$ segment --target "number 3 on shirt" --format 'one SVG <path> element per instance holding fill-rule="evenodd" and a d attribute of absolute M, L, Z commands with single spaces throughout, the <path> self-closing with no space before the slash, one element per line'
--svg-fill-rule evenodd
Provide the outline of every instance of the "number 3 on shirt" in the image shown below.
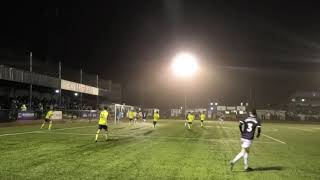
<path fill-rule="evenodd" d="M 252 130 L 252 128 L 253 124 L 251 123 L 246 124 L 248 125 L 247 130 L 246 128 L 247 132 L 251 132 Z"/>

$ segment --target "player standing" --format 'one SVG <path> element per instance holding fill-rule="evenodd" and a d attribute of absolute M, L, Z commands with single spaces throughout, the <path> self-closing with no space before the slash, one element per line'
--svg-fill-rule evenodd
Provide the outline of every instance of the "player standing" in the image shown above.
<path fill-rule="evenodd" d="M 53 115 L 53 107 L 50 107 L 50 109 L 47 113 L 45 117 L 45 120 L 44 120 L 42 125 L 40 129 L 42 129 L 45 125 L 47 121 L 49 123 L 48 130 L 51 130 L 52 124 L 52 119 L 51 119 Z"/>
<path fill-rule="evenodd" d="M 97 142 L 99 133 L 100 133 L 101 129 L 104 129 L 104 134 L 107 142 L 108 136 L 108 128 L 107 123 L 109 122 L 107 122 L 109 114 L 109 113 L 104 106 L 103 108 L 102 106 L 102 112 L 101 110 L 98 124 L 98 129 L 96 133 L 95 140 L 95 142 Z"/>
<path fill-rule="evenodd" d="M 156 110 L 154 113 L 153 119 L 154 117 L 153 124 L 154 129 L 156 125 L 158 120 L 160 119 L 160 116 L 158 112 Z"/>
<path fill-rule="evenodd" d="M 204 112 L 201 112 L 200 116 L 201 126 L 202 127 L 204 127 L 204 121 L 206 117 L 206 116 Z"/>
<path fill-rule="evenodd" d="M 243 157 L 244 159 L 244 169 L 247 171 L 252 170 L 249 167 L 248 163 L 249 149 L 253 141 L 255 133 L 256 128 L 258 128 L 258 133 L 256 137 L 259 138 L 261 131 L 261 125 L 260 121 L 256 118 L 256 111 L 257 110 L 253 109 L 249 112 L 249 118 L 248 116 L 245 120 L 241 120 L 239 126 L 239 127 L 241 134 L 241 145 L 242 149 L 241 151 L 230 163 L 231 170 L 232 170 L 234 165 L 239 159 Z M 244 129 L 243 127 L 244 125 Z"/>

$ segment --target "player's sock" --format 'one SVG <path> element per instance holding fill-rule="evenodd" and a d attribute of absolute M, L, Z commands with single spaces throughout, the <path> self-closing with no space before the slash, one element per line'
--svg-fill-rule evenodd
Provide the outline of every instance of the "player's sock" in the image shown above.
<path fill-rule="evenodd" d="M 187 124 L 185 121 L 185 126 L 186 128 Z"/>
<path fill-rule="evenodd" d="M 95 140 L 97 143 L 99 132 L 100 134 L 100 131 L 99 129 L 96 133 Z"/>
<path fill-rule="evenodd" d="M 191 129 L 191 127 L 189 123 L 188 125 L 188 129 Z"/>
<path fill-rule="evenodd" d="M 244 148 L 243 150 L 230 162 L 235 163 L 241 158 L 242 158 L 245 152 Z"/>
<path fill-rule="evenodd" d="M 249 155 L 246 151 L 243 156 L 244 160 L 244 168 L 245 170 L 248 169 L 249 165 L 248 167 L 248 157 Z"/>
<path fill-rule="evenodd" d="M 231 160 L 229 164 L 230 164 L 230 169 L 232 172 L 234 165 L 234 164 Z"/>
<path fill-rule="evenodd" d="M 45 123 L 43 123 L 40 129 L 42 129 L 45 125 Z"/>
<path fill-rule="evenodd" d="M 103 134 L 105 135 L 106 140 L 108 140 L 108 134 L 107 133 Z"/>
<path fill-rule="evenodd" d="M 50 121 L 48 129 L 51 130 L 52 125 L 52 121 L 51 123 Z"/>

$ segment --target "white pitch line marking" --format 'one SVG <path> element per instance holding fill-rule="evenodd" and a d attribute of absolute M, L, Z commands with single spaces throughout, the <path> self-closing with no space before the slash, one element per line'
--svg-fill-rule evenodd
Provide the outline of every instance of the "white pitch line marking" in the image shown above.
<path fill-rule="evenodd" d="M 262 135 L 268 138 L 283 144 L 288 144 L 282 141 L 267 135 L 263 134 Z"/>
<path fill-rule="evenodd" d="M 14 133 L 0 134 L 0 137 L 8 136 L 19 135 L 28 134 L 37 133 L 41 133 L 46 131 L 36 130 L 38 131 L 32 131 L 24 132 Z M 89 127 L 96 127 L 94 126 L 82 126 L 78 127 L 74 127 L 68 128 L 56 129 L 50 130 L 53 131 L 65 130 L 72 129 L 77 129 Z"/>
<path fill-rule="evenodd" d="M 72 129 L 79 129 L 89 127 L 96 127 L 96 125 L 92 125 L 90 126 L 84 126 L 74 127 L 68 128 L 56 129 L 50 130 L 53 131 L 65 130 Z"/>
<path fill-rule="evenodd" d="M 26 134 L 30 134 L 40 132 L 42 131 L 28 131 L 30 132 L 25 132 L 15 133 L 1 134 L 0 137 L 7 136 L 20 135 Z"/>
<path fill-rule="evenodd" d="M 301 128 L 289 127 L 289 129 L 302 130 L 300 131 L 310 132 L 314 132 L 312 130 L 302 129 Z"/>
<path fill-rule="evenodd" d="M 233 139 L 216 139 L 198 138 L 179 137 L 175 137 L 153 136 L 132 135 L 116 134 L 112 134 L 114 135 L 109 135 L 109 137 L 124 137 L 141 138 L 160 139 L 166 139 L 185 140 L 197 140 L 201 141 L 218 142 L 240 142 L 239 140 Z M 89 136 L 93 136 L 96 134 L 94 133 L 70 133 L 46 131 L 34 131 L 32 132 L 28 132 L 30 133 L 49 134 L 55 134 L 70 135 L 74 135 Z M 269 144 L 271 144 L 275 142 L 267 141 L 258 141 L 254 143 Z M 14 133 L 13 135 L 15 135 Z"/>

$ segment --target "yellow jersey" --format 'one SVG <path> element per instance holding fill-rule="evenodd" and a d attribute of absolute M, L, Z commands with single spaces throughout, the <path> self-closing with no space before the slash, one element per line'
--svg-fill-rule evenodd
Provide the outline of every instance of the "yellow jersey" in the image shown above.
<path fill-rule="evenodd" d="M 107 110 L 104 110 L 100 112 L 99 125 L 107 125 L 107 121 L 108 117 L 109 114 Z"/>
<path fill-rule="evenodd" d="M 206 116 L 204 113 L 202 114 L 200 114 L 200 120 L 203 120 L 201 121 L 205 120 Z"/>
<path fill-rule="evenodd" d="M 188 122 L 192 122 L 194 118 L 192 114 L 188 114 L 187 118 Z"/>
<path fill-rule="evenodd" d="M 53 111 L 51 110 L 49 110 L 46 115 L 45 118 L 46 119 L 50 119 L 52 117 L 53 113 Z"/>
<path fill-rule="evenodd" d="M 160 118 L 160 117 L 159 113 L 154 113 L 154 117 L 153 115 L 154 121 L 158 121 Z"/>
<path fill-rule="evenodd" d="M 129 115 L 128 113 L 129 119 L 133 119 L 134 117 L 134 112 L 133 111 L 129 111 Z"/>

